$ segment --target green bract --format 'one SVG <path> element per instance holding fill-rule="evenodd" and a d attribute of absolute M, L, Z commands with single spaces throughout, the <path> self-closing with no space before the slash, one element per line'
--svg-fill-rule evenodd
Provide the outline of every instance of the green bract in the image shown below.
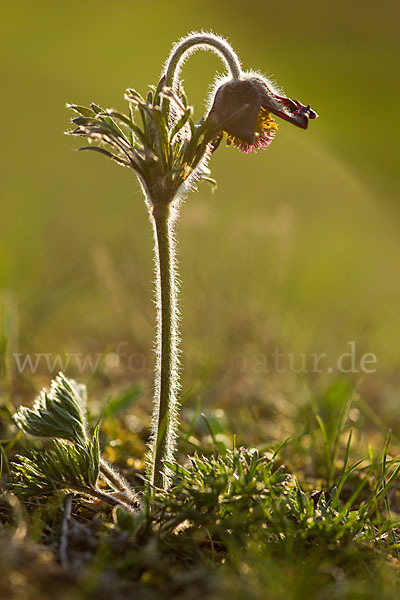
<path fill-rule="evenodd" d="M 199 179 L 209 179 L 209 172 L 206 165 L 212 146 L 212 142 L 218 131 L 213 120 L 201 120 L 196 124 L 192 118 L 192 108 L 188 106 L 186 97 L 181 84 L 176 93 L 164 86 L 164 76 L 155 89 L 148 94 L 146 100 L 135 90 L 129 88 L 124 95 L 129 105 L 129 116 L 112 109 L 105 110 L 94 104 L 89 107 L 84 107 L 73 104 L 67 106 L 80 115 L 71 121 L 78 127 L 66 133 L 86 138 L 95 145 L 81 148 L 80 150 L 91 150 L 102 153 L 123 166 L 130 167 L 136 172 L 144 189 L 146 196 L 154 205 L 170 203 L 173 199 L 185 193 Z"/>
<path fill-rule="evenodd" d="M 14 420 L 20 429 L 33 436 L 38 437 L 67 440 L 82 445 L 87 442 L 86 423 L 86 387 L 66 378 L 63 374 L 59 373 L 57 377 L 52 381 L 50 391 L 42 390 L 34 403 L 33 408 L 22 407 L 14 414 Z"/>
<path fill-rule="evenodd" d="M 49 495 L 61 490 L 73 491 L 87 495 L 96 495 L 100 464 L 100 455 L 98 435 L 98 428 L 96 428 L 92 440 L 87 440 L 84 445 L 76 446 L 60 441 L 56 442 L 54 449 L 42 452 L 33 451 L 27 456 L 17 456 L 17 461 L 13 463 L 14 471 L 14 479 L 12 483 L 12 489 L 22 496 Z"/>
<path fill-rule="evenodd" d="M 136 495 L 124 478 L 109 465 L 100 455 L 97 426 L 91 440 L 86 421 L 86 387 L 66 378 L 61 371 L 51 383 L 50 391 L 43 389 L 35 401 L 32 408 L 22 407 L 14 414 L 14 421 L 22 431 L 36 437 L 55 440 L 55 449 L 42 452 L 31 452 L 28 457 L 19 456 L 14 466 L 17 475 L 14 485 L 15 491 L 23 495 L 48 495 L 59 490 L 70 490 L 98 498 L 101 493 L 101 499 L 114 505 L 120 503 L 129 510 L 133 505 L 138 506 L 140 503 Z M 98 491 L 97 482 L 99 477 L 117 494 L 119 501 L 112 496 Z"/>

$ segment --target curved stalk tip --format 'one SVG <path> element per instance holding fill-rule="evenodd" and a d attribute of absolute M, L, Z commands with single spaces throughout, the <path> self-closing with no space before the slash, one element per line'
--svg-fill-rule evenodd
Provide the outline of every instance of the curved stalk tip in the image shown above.
<path fill-rule="evenodd" d="M 166 80 L 165 85 L 175 90 L 177 85 L 181 70 L 188 57 L 197 50 L 210 50 L 217 54 L 221 59 L 230 73 L 233 79 L 239 79 L 242 73 L 241 64 L 237 55 L 228 42 L 223 38 L 211 33 L 203 33 L 193 32 L 179 41 L 174 45 L 170 55 L 167 60 L 164 69 Z"/>

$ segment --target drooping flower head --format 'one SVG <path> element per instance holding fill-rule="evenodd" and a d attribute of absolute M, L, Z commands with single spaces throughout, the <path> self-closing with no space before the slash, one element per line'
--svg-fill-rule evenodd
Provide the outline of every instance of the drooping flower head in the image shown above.
<path fill-rule="evenodd" d="M 276 115 L 304 129 L 308 128 L 308 120 L 316 118 L 317 114 L 309 106 L 304 106 L 300 102 L 278 94 L 272 84 L 261 75 L 241 73 L 240 78 L 231 78 L 221 84 L 217 84 L 212 96 L 212 105 L 207 118 L 221 125 L 218 144 L 224 131 L 227 136 L 227 145 L 232 144 L 245 153 L 268 147 L 274 138 L 278 125 L 272 115 Z"/>
<path fill-rule="evenodd" d="M 212 33 L 193 32 L 175 44 L 164 66 L 160 80 L 145 99 L 135 90 L 128 89 L 125 97 L 129 104 L 129 114 L 123 114 L 113 109 L 105 110 L 95 104 L 85 107 L 75 104 L 69 105 L 77 115 L 72 121 L 76 127 L 68 133 L 87 138 L 91 144 L 81 149 L 95 151 L 107 156 L 119 164 L 133 169 L 138 176 L 150 208 L 163 211 L 169 204 L 185 195 L 201 179 L 210 180 L 207 165 L 212 152 L 216 149 L 225 133 L 228 145 L 232 144 L 245 153 L 268 147 L 276 133 L 278 126 L 274 119 L 274 114 L 302 128 L 307 128 L 309 120 L 318 116 L 311 108 L 280 94 L 271 82 L 261 75 L 251 72 L 244 72 L 237 54 L 226 40 Z M 225 64 L 227 76 L 214 86 L 208 115 L 196 123 L 192 117 L 192 112 L 183 90 L 180 74 L 186 59 L 198 50 L 213 50 Z"/>

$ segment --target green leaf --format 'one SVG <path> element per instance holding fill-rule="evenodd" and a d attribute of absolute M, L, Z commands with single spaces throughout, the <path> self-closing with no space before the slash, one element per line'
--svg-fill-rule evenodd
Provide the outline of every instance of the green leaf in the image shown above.
<path fill-rule="evenodd" d="M 129 162 L 123 160 L 117 156 L 106 150 L 102 148 L 94 146 L 86 146 L 88 147 L 83 147 L 78 149 L 78 151 L 94 151 L 102 154 L 106 156 L 119 164 L 119 165 L 124 166 L 131 166 Z"/>
<path fill-rule="evenodd" d="M 74 104 L 67 104 L 66 107 L 72 110 L 85 117 L 92 117 L 96 114 L 95 113 L 92 109 L 82 106 Z"/>
<path fill-rule="evenodd" d="M 179 113 L 184 113 L 186 109 L 186 105 L 184 105 L 180 98 L 176 95 L 172 89 L 164 87 L 160 95 L 165 98 L 172 102 L 176 107 L 178 109 Z"/>
<path fill-rule="evenodd" d="M 179 131 L 184 127 L 192 113 L 192 109 L 193 108 L 189 107 L 175 125 L 171 132 L 170 137 L 171 142 L 173 142 L 174 138 Z"/>
<path fill-rule="evenodd" d="M 101 112 L 94 118 L 77 117 L 71 120 L 73 123 L 89 130 L 87 133 L 97 131 L 102 128 L 103 129 L 103 133 L 109 135 L 114 138 L 116 137 L 117 139 L 122 140 L 129 146 L 129 142 L 124 133 L 116 123 L 108 116 L 108 112 Z"/>
<path fill-rule="evenodd" d="M 160 106 L 161 97 L 160 95 L 165 85 L 166 77 L 164 74 L 159 81 L 155 90 L 154 95 L 154 101 L 153 99 L 154 105 Z"/>
<path fill-rule="evenodd" d="M 91 103 L 91 107 L 94 112 L 94 113 L 98 114 L 105 111 L 103 109 L 99 106 L 93 103 Z"/>
<path fill-rule="evenodd" d="M 128 88 L 124 94 L 124 98 L 129 102 L 131 102 L 135 104 L 141 103 L 145 103 L 145 101 L 143 97 L 136 90 L 129 88 Z"/>
<path fill-rule="evenodd" d="M 201 181 L 205 181 L 206 183 L 210 184 L 213 189 L 216 189 L 217 185 L 217 181 L 207 175 L 200 175 L 200 177 Z"/>
<path fill-rule="evenodd" d="M 67 490 L 89 495 L 96 487 L 99 474 L 100 462 L 100 453 L 97 427 L 91 440 L 86 440 L 82 445 L 74 445 L 61 441 L 57 441 L 54 450 L 36 451 L 30 452 L 25 456 L 17 456 L 16 461 L 12 463 L 13 473 L 12 489 L 19 495 L 26 497 L 37 495 L 50 495 L 62 490 Z"/>
<path fill-rule="evenodd" d="M 113 519 L 115 524 L 123 531 L 133 534 L 143 522 L 146 516 L 142 513 L 134 514 L 130 513 L 126 510 L 120 506 L 116 506 L 113 511 Z"/>
<path fill-rule="evenodd" d="M 117 119 L 124 123 L 136 136 L 144 145 L 146 143 L 146 139 L 143 132 L 140 129 L 133 121 L 126 116 L 114 110 L 107 109 L 106 114 L 115 119 Z"/>

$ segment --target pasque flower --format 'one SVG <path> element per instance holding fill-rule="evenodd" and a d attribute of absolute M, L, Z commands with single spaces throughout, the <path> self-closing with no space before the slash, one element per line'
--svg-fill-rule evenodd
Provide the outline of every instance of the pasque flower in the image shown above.
<path fill-rule="evenodd" d="M 70 106 L 77 115 L 72 120 L 75 127 L 70 133 L 88 139 L 90 145 L 81 149 L 95 151 L 107 156 L 119 164 L 131 168 L 139 178 L 153 225 L 156 267 L 157 326 L 153 421 L 148 462 L 147 489 L 168 488 L 170 481 L 170 465 L 173 461 L 177 426 L 179 385 L 177 283 L 175 247 L 173 230 L 181 199 L 201 179 L 208 179 L 207 162 L 226 132 L 227 142 L 246 152 L 267 147 L 274 137 L 277 127 L 273 114 L 302 128 L 307 128 L 308 120 L 318 116 L 311 108 L 284 96 L 262 75 L 243 72 L 238 56 L 228 42 L 219 36 L 209 33 L 191 33 L 174 45 L 165 65 L 159 83 L 143 98 L 136 90 L 130 89 L 124 94 L 130 108 L 128 115 L 112 109 L 105 110 L 95 104 L 85 107 L 74 104 Z M 207 116 L 195 123 L 182 86 L 180 73 L 186 59 L 196 50 L 213 50 L 223 62 L 227 73 L 225 80 L 219 79 L 214 87 Z"/>
<path fill-rule="evenodd" d="M 233 144 L 242 151 L 247 152 L 255 151 L 269 146 L 279 126 L 275 121 L 273 114 L 304 129 L 308 128 L 308 120 L 316 118 L 317 114 L 309 106 L 304 106 L 300 102 L 278 94 L 271 83 L 261 75 L 241 73 L 238 78 L 232 78 L 215 86 L 215 90 L 212 96 L 212 104 L 208 117 L 218 128 L 218 123 L 225 123 L 216 141 L 215 147 L 222 138 L 222 131 L 227 134 L 227 145 Z"/>

